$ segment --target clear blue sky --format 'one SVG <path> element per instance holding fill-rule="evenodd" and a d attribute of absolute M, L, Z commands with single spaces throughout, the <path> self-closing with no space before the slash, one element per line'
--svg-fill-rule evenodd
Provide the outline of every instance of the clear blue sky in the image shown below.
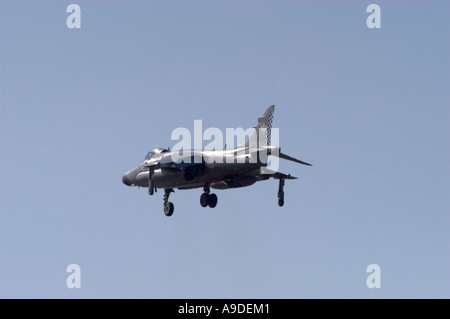
<path fill-rule="evenodd" d="M 0 297 L 117 298 L 407 298 L 450 297 L 450 26 L 450 4 L 446 1 L 394 1 L 187 1 L 13 1 L 1 1 L 0 12 Z M 202 190 L 177 191 L 170 197 L 176 208 L 173 217 L 163 216 L 161 191 L 149 198 L 146 189 L 129 188 L 122 184 L 121 175 L 140 161 L 149 149 L 174 145 L 169 136 L 175 127 L 192 128 L 194 119 L 203 119 L 203 127 L 250 127 L 271 103 L 276 105 L 273 126 L 280 128 L 280 142 L 283 152 L 315 164 L 311 168 L 282 160 L 280 171 L 301 177 L 287 182 L 285 207 L 277 207 L 277 182 L 272 180 L 241 189 L 217 191 L 219 200 L 216 209 L 203 209 L 198 202 Z M 381 29 L 366 28 L 366 7 L 372 2 L 381 6 Z M 81 29 L 66 28 L 66 8 L 71 2 L 81 6 Z M 66 288 L 66 266 L 75 263 L 81 266 L 81 289 Z M 366 266 L 377 263 L 381 268 L 381 289 L 370 289 L 366 285 Z"/>

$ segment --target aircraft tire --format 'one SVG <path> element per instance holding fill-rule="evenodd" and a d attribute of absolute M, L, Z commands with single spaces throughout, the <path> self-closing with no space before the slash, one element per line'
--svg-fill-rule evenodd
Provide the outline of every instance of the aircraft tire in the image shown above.
<path fill-rule="evenodd" d="M 164 214 L 167 216 L 172 216 L 172 215 L 174 211 L 174 207 L 173 203 L 169 202 L 165 202 L 164 205 Z"/>
<path fill-rule="evenodd" d="M 215 195 L 217 194 L 212 193 L 210 194 L 209 195 L 209 199 L 208 204 L 210 208 L 212 208 L 216 207 L 218 200 L 217 196 Z"/>
<path fill-rule="evenodd" d="M 281 208 L 284 204 L 284 200 L 280 199 L 278 200 L 278 204 Z"/>
<path fill-rule="evenodd" d="M 209 203 L 210 199 L 210 195 L 206 192 L 202 194 L 200 198 L 200 205 L 203 207 L 207 207 Z"/>

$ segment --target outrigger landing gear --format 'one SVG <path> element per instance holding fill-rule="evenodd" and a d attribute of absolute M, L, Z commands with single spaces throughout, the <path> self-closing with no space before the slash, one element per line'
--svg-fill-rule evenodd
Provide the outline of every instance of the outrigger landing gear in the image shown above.
<path fill-rule="evenodd" d="M 174 209 L 174 205 L 170 202 L 168 200 L 171 192 L 174 192 L 174 190 L 170 188 L 164 188 L 165 194 L 163 198 L 164 202 L 164 214 L 167 216 L 171 216 L 173 213 Z"/>
<path fill-rule="evenodd" d="M 204 188 L 204 192 L 201 196 L 200 199 L 200 203 L 202 207 L 206 207 L 208 206 L 212 208 L 216 207 L 218 200 L 216 194 L 212 193 L 210 193 L 210 185 L 209 183 L 205 183 Z"/>
<path fill-rule="evenodd" d="M 285 181 L 284 178 L 280 178 L 279 182 L 278 197 L 278 204 L 281 208 L 284 204 L 284 185 Z"/>

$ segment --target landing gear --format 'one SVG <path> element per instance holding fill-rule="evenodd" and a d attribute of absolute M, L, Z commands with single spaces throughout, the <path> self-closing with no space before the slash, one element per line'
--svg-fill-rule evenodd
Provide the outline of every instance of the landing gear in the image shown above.
<path fill-rule="evenodd" d="M 205 193 L 202 194 L 200 198 L 200 205 L 203 207 L 207 207 L 209 202 L 209 194 L 205 192 Z"/>
<path fill-rule="evenodd" d="M 155 190 L 154 182 L 152 177 L 153 175 L 153 170 L 154 169 L 150 168 L 148 178 L 148 185 L 149 183 L 148 193 L 149 195 L 153 195 Z"/>
<path fill-rule="evenodd" d="M 163 190 L 165 190 L 165 194 L 163 198 L 164 202 L 164 214 L 167 216 L 172 216 L 172 215 L 174 211 L 174 205 L 170 202 L 168 200 L 171 192 L 174 192 L 173 189 L 169 188 L 167 188 Z"/>
<path fill-rule="evenodd" d="M 209 200 L 208 204 L 210 208 L 212 208 L 216 207 L 218 199 L 216 195 L 217 194 L 212 193 L 210 194 L 209 195 Z"/>
<path fill-rule="evenodd" d="M 170 188 L 165 188 L 165 193 L 163 198 L 164 202 L 164 214 L 167 216 L 172 216 L 172 215 L 174 211 L 174 207 L 173 203 L 169 202 L 168 200 L 171 192 L 174 192 L 174 190 Z M 154 168 L 150 168 L 149 170 L 148 181 L 148 193 L 149 195 L 153 195 L 156 190 L 153 179 Z"/>
<path fill-rule="evenodd" d="M 205 193 L 202 194 L 200 198 L 200 203 L 202 207 L 207 207 L 208 205 L 211 209 L 212 208 L 216 207 L 218 200 L 217 196 L 213 193 L 209 194 L 205 192 Z"/>
<path fill-rule="evenodd" d="M 278 197 L 278 204 L 281 208 L 284 204 L 284 185 L 285 181 L 284 178 L 280 178 L 279 182 Z"/>
<path fill-rule="evenodd" d="M 210 193 L 210 187 L 209 183 L 205 183 L 204 189 L 204 193 L 201 195 L 200 200 L 200 205 L 203 207 L 207 207 L 208 205 L 211 209 L 212 208 L 216 207 L 218 200 L 218 199 L 215 193 Z"/>
<path fill-rule="evenodd" d="M 164 205 L 164 213 L 166 216 L 170 216 L 172 215 L 174 210 L 174 206 L 173 203 L 169 202 L 165 202 Z"/>

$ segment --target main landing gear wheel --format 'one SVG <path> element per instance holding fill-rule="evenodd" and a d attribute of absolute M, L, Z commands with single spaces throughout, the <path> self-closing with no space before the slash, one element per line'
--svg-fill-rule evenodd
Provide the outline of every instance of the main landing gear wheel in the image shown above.
<path fill-rule="evenodd" d="M 217 194 L 212 193 L 210 194 L 209 195 L 209 200 L 208 204 L 210 208 L 212 208 L 216 207 L 218 200 L 217 196 L 215 195 Z"/>
<path fill-rule="evenodd" d="M 203 207 L 207 207 L 208 205 L 211 209 L 212 208 L 216 207 L 218 200 L 218 199 L 217 195 L 213 193 L 209 194 L 205 192 L 205 193 L 202 194 L 200 198 L 200 205 Z"/>
<path fill-rule="evenodd" d="M 210 193 L 210 188 L 208 183 L 205 183 L 204 189 L 204 193 L 201 195 L 200 200 L 200 205 L 203 207 L 207 207 L 208 205 L 211 209 L 212 208 L 216 207 L 218 200 L 217 195 L 213 193 Z"/>
<path fill-rule="evenodd" d="M 200 205 L 203 207 L 207 207 L 209 202 L 209 194 L 205 192 L 205 193 L 202 194 L 200 198 Z"/>

